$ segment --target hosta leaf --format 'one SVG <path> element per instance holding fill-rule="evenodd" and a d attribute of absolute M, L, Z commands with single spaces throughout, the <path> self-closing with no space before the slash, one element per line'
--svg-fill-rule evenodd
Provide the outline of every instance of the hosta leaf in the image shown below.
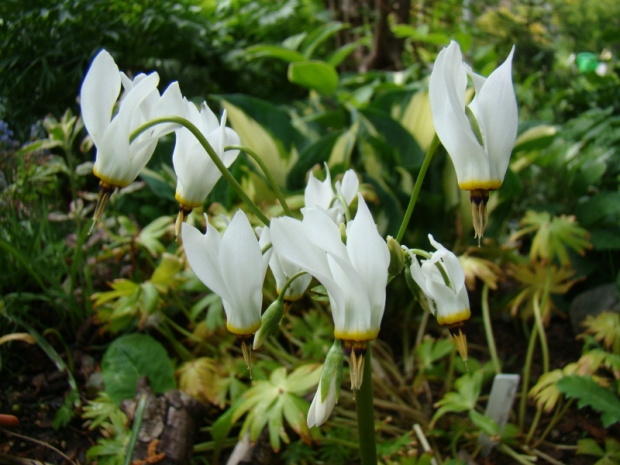
<path fill-rule="evenodd" d="M 601 413 L 601 420 L 605 429 L 615 423 L 620 421 L 620 399 L 614 392 L 599 385 L 591 377 L 569 376 L 558 381 L 557 385 L 559 390 L 564 393 L 568 398 L 573 397 L 578 399 L 578 407 L 581 408 L 588 406 Z"/>
<path fill-rule="evenodd" d="M 338 74 L 335 68 L 328 63 L 321 61 L 306 61 L 304 62 L 295 62 L 290 64 L 288 70 L 288 78 L 290 82 L 300 85 L 303 87 L 314 90 L 326 96 L 331 96 L 337 88 L 339 80 Z"/>

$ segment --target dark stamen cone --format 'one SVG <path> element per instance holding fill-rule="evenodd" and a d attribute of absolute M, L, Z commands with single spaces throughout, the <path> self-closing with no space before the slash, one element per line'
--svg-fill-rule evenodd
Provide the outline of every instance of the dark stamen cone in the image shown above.
<path fill-rule="evenodd" d="M 359 390 L 362 384 L 366 350 L 367 346 L 366 342 L 352 341 L 344 341 L 344 348 L 349 357 L 351 385 L 352 390 Z"/>
<path fill-rule="evenodd" d="M 179 245 L 182 245 L 181 232 L 181 226 L 184 221 L 185 223 L 187 219 L 192 210 L 192 208 L 185 207 L 184 205 L 179 205 L 179 212 L 175 224 L 175 232 L 176 240 Z"/>
<path fill-rule="evenodd" d="M 468 359 L 468 355 L 467 340 L 466 335 L 464 331 L 464 324 L 462 322 L 450 325 L 449 330 L 453 337 L 458 351 L 468 371 L 467 361 Z"/>
<path fill-rule="evenodd" d="M 97 201 L 93 217 L 93 222 L 89 230 L 88 234 L 90 235 L 96 224 L 100 219 L 107 206 L 110 196 L 114 191 L 116 187 L 104 182 L 105 181 L 100 181 L 99 186 L 99 192 Z"/>
<path fill-rule="evenodd" d="M 475 238 L 478 238 L 478 245 L 480 246 L 481 242 L 487 223 L 488 217 L 488 213 L 486 208 L 489 197 L 489 191 L 487 190 L 476 189 L 470 191 L 470 198 L 472 209 L 473 224 L 475 232 Z"/>

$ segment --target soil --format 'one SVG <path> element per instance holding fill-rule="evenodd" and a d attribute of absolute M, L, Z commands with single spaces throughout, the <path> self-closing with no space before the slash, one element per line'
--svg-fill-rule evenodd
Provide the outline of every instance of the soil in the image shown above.
<path fill-rule="evenodd" d="M 97 434 L 87 429 L 77 414 L 67 427 L 54 430 L 53 423 L 55 413 L 62 404 L 69 387 L 66 376 L 58 370 L 37 345 L 29 345 L 23 342 L 12 342 L 10 351 L 5 349 L 2 354 L 3 374 L 0 380 L 0 414 L 10 414 L 19 418 L 20 426 L 0 428 L 0 464 L 11 463 L 7 457 L 26 458 L 52 464 L 67 464 L 69 459 L 75 463 L 86 464 L 85 453 L 97 440 Z M 608 429 L 602 427 L 598 414 L 586 408 L 580 410 L 573 406 L 549 436 L 549 442 L 563 447 L 541 446 L 541 450 L 560 463 L 568 465 L 588 465 L 597 461 L 594 457 L 576 456 L 572 448 L 580 438 L 591 437 L 601 442 L 608 437 L 620 438 L 620 428 L 617 424 Z M 505 361 L 505 372 L 513 372 L 523 365 L 527 341 L 514 319 L 499 319 L 493 323 L 500 358 Z M 578 359 L 581 352 L 581 343 L 577 342 L 567 319 L 553 319 L 548 331 L 548 337 L 552 370 Z M 74 365 L 74 371 L 83 401 L 87 396 L 86 382 L 92 372 L 97 371 L 101 353 L 97 349 L 103 341 L 98 340 L 96 328 L 83 328 L 90 336 L 76 344 L 71 353 Z M 483 329 L 478 325 L 468 324 L 468 338 L 471 344 L 486 345 Z M 509 465 L 514 464 L 505 455 L 493 452 L 487 459 L 477 458 L 475 463 L 482 465 L 502 464 Z M 538 434 L 545 428 L 548 418 L 543 415 Z M 541 367 L 534 366 L 533 380 L 540 374 Z M 60 344 L 56 349 L 67 359 Z M 537 463 L 551 463 L 540 458 Z M 201 438 L 204 442 L 210 438 Z"/>

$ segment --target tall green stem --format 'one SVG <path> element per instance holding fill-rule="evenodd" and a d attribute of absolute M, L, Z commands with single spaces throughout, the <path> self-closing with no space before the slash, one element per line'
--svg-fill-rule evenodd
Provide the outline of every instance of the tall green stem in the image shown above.
<path fill-rule="evenodd" d="M 185 118 L 174 116 L 169 116 L 155 119 L 150 121 L 139 127 L 130 134 L 130 141 L 132 141 L 141 133 L 153 126 L 164 123 L 172 123 L 181 125 L 187 128 L 197 139 L 206 151 L 223 176 L 235 190 L 239 196 L 256 216 L 268 227 L 270 221 L 254 203 L 244 191 L 240 184 L 236 181 L 232 175 L 211 146 L 206 138 L 195 125 Z"/>
<path fill-rule="evenodd" d="M 497 353 L 491 322 L 488 300 L 489 287 L 485 282 L 482 292 L 482 301 L 481 303 L 484 327 L 489 351 L 494 369 L 496 374 L 501 374 L 501 367 Z"/>
<path fill-rule="evenodd" d="M 427 152 L 417 177 L 410 199 L 409 203 L 399 230 L 396 239 L 399 243 L 401 241 L 406 230 L 422 186 L 423 181 L 431 161 L 439 145 L 439 138 L 435 135 Z"/>
<path fill-rule="evenodd" d="M 531 366 L 537 334 L 537 326 L 534 326 L 530 336 L 523 373 L 519 414 L 519 430 L 523 431 L 525 419 L 525 413 L 527 402 L 529 387 L 529 383 L 531 372 Z"/>
<path fill-rule="evenodd" d="M 368 343 L 365 357 L 362 386 L 356 393 L 356 405 L 358 424 L 359 449 L 360 453 L 361 465 L 377 465 L 377 454 L 375 438 L 374 411 L 372 384 L 371 349 L 371 343 Z"/>
<path fill-rule="evenodd" d="M 259 155 L 258 155 L 252 150 L 247 147 L 234 145 L 226 147 L 225 150 L 235 149 L 240 150 L 244 152 L 252 158 L 258 164 L 268 181 L 270 185 L 281 204 L 285 214 L 288 216 L 294 216 L 288 205 L 277 182 Z"/>

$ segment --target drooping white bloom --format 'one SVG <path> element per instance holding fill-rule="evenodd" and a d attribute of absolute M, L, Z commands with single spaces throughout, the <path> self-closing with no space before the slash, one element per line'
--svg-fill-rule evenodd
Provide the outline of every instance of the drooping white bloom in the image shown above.
<path fill-rule="evenodd" d="M 209 224 L 204 235 L 191 225 L 183 223 L 181 233 L 186 255 L 191 268 L 199 279 L 222 299 L 227 319 L 227 327 L 231 333 L 243 336 L 253 334 L 261 326 L 262 289 L 269 256 L 263 257 L 258 240 L 245 214 L 240 209 L 234 216 L 227 228 L 221 236 L 217 229 Z"/>
<path fill-rule="evenodd" d="M 325 210 L 318 208 L 306 208 L 303 221 L 288 217 L 274 218 L 271 222 L 271 235 L 273 245 L 279 255 L 313 276 L 325 287 L 329 296 L 335 327 L 334 336 L 339 339 L 349 341 L 371 341 L 377 338 L 384 309 L 390 256 L 385 240 L 380 236 L 371 214 L 362 197 L 358 194 L 359 205 L 355 219 L 347 223 L 346 234 L 347 238 L 346 245 L 342 242 L 339 226 L 333 221 Z"/>
<path fill-rule="evenodd" d="M 302 271 L 299 266 L 292 263 L 281 256 L 274 247 L 269 262 L 269 266 L 275 279 L 278 295 L 289 279 Z M 292 281 L 285 293 L 284 299 L 288 301 L 294 301 L 300 299 L 303 295 L 311 281 L 312 276 L 306 273 L 299 276 Z M 271 243 L 271 235 L 269 227 L 263 227 L 260 232 L 260 246 L 264 247 Z"/>
<path fill-rule="evenodd" d="M 183 209 L 190 210 L 201 205 L 221 176 L 221 173 L 196 137 L 187 128 L 183 127 L 176 131 L 176 142 L 172 157 L 174 169 L 177 176 L 177 184 L 175 197 Z M 205 137 L 225 166 L 229 167 L 237 157 L 239 150 L 224 150 L 225 146 L 240 145 L 240 138 L 233 129 L 226 127 L 226 112 L 224 111 L 220 122 L 204 101 L 199 112 L 192 102 L 185 101 L 187 108 L 187 119 L 196 126 Z"/>
<path fill-rule="evenodd" d="M 308 182 L 304 194 L 304 202 L 305 206 L 302 210 L 302 215 L 307 209 L 316 208 L 321 208 L 327 212 L 334 222 L 338 224 L 343 222 L 345 209 L 349 206 L 357 194 L 359 187 L 359 181 L 355 172 L 351 169 L 344 173 L 342 181 L 338 180 L 333 187 L 330 172 L 326 162 L 325 164 L 326 177 L 324 181 L 320 181 L 314 177 L 314 173 L 310 172 Z"/>
<path fill-rule="evenodd" d="M 459 186 L 464 190 L 494 190 L 499 188 L 503 181 L 517 134 L 518 118 L 518 110 L 512 80 L 512 60 L 515 48 L 513 47 L 505 62 L 495 70 L 486 78 L 473 72 L 469 66 L 464 63 L 459 45 L 453 40 L 449 46 L 443 49 L 436 59 L 430 79 L 429 94 L 433 120 L 438 137 L 449 154 L 456 170 Z M 466 105 L 467 75 L 471 76 L 475 89 L 475 96 L 470 104 Z"/>
<path fill-rule="evenodd" d="M 177 82 L 172 83 L 161 97 L 157 88 L 159 77 L 156 72 L 146 75 L 140 74 L 132 80 L 119 70 L 111 55 L 106 50 L 101 50 L 92 63 L 82 85 L 80 95 L 80 104 L 84 124 L 97 149 L 93 172 L 106 187 L 124 187 L 132 183 L 153 154 L 159 138 L 175 129 L 178 125 L 170 124 L 159 124 L 143 132 L 132 141 L 130 137 L 131 133 L 142 125 L 156 118 L 166 116 L 184 116 L 183 99 Z M 122 87 L 124 88 L 124 93 L 119 103 L 117 113 L 112 114 Z"/>
<path fill-rule="evenodd" d="M 429 240 L 436 250 L 429 259 L 423 260 L 421 266 L 414 254 L 409 250 L 412 261 L 410 269 L 412 277 L 426 297 L 431 311 L 437 319 L 438 323 L 442 325 L 453 325 L 464 321 L 470 318 L 471 314 L 465 280 L 465 274 L 461 262 L 454 254 L 439 243 L 429 234 Z M 445 273 L 445 278 L 438 266 L 439 264 Z"/>

